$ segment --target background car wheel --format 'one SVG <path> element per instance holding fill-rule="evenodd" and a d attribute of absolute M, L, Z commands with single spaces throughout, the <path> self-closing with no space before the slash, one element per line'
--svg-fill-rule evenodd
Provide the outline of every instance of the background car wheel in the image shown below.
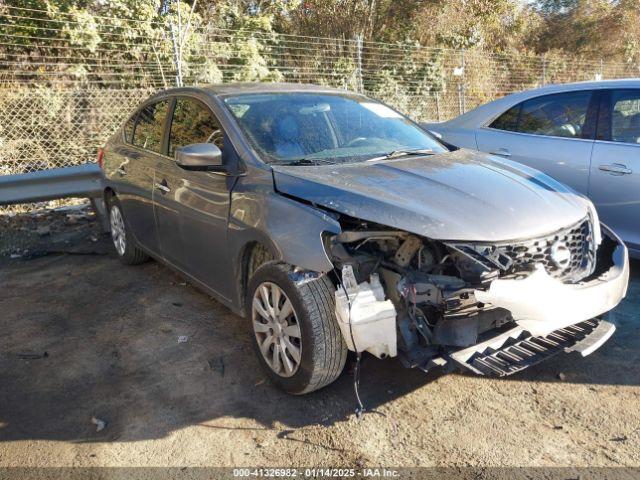
<path fill-rule="evenodd" d="M 347 347 L 341 335 L 335 316 L 335 288 L 326 275 L 300 284 L 291 279 L 292 267 L 272 261 L 260 267 L 251 278 L 246 301 L 254 347 L 261 365 L 273 381 L 286 392 L 293 394 L 304 394 L 321 388 L 333 382 L 343 370 L 347 354 Z"/>
<path fill-rule="evenodd" d="M 119 259 L 123 263 L 129 265 L 134 265 L 143 263 L 149 259 L 148 255 L 138 248 L 125 221 L 121 206 L 116 197 L 112 197 L 109 201 L 109 217 L 112 241 Z"/>

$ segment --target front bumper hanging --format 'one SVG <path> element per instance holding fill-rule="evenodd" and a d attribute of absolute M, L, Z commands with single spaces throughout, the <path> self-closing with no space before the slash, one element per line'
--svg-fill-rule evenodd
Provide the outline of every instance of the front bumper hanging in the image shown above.
<path fill-rule="evenodd" d="M 586 356 L 594 351 L 607 341 L 615 331 L 615 325 L 603 319 L 591 319 L 568 327 L 559 329 L 543 336 L 533 336 L 521 328 L 517 327 L 491 339 L 468 348 L 462 349 L 447 356 L 454 365 L 481 375 L 496 376 L 505 376 L 513 374 L 547 359 L 561 352 L 579 352 L 582 356 Z"/>
<path fill-rule="evenodd" d="M 615 331 L 615 326 L 606 319 L 606 313 L 619 304 L 626 294 L 629 277 L 629 264 L 627 248 L 615 234 L 603 226 L 603 235 L 615 243 L 611 256 L 611 265 L 608 270 L 592 280 L 575 284 L 565 284 L 552 278 L 543 271 L 539 270 L 523 280 L 495 280 L 487 291 L 475 291 L 476 300 L 509 310 L 517 326 L 505 332 L 472 346 L 446 354 L 442 360 L 478 374 L 504 376 L 513 374 L 561 352 L 577 352 L 584 356 L 588 355 L 605 343 Z"/>

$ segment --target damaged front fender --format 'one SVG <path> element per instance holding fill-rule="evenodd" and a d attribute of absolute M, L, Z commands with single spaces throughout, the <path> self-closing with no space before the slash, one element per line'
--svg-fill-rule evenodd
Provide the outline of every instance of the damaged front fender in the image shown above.
<path fill-rule="evenodd" d="M 338 221 L 326 212 L 303 202 L 292 199 L 273 191 L 273 180 L 269 171 L 252 171 L 253 181 L 247 184 L 243 178 L 239 179 L 231 195 L 228 236 L 232 255 L 239 256 L 245 245 L 256 243 L 264 245 L 273 255 L 275 259 L 305 270 L 325 273 L 333 269 L 333 264 L 327 255 L 323 240 L 325 234 L 339 234 L 342 230 Z"/>

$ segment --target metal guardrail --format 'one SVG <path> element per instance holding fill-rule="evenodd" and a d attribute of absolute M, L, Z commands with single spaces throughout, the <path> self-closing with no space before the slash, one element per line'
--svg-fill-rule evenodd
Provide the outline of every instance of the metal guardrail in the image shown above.
<path fill-rule="evenodd" d="M 33 172 L 25 174 L 0 176 L 0 205 L 5 205 L 35 202 L 74 197 L 86 197 L 91 198 L 100 197 L 103 189 L 103 172 L 96 163 L 87 163 L 81 165 Z"/>

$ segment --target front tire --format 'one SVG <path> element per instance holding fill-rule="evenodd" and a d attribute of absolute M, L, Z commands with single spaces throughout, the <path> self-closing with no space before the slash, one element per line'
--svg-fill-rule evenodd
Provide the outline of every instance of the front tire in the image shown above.
<path fill-rule="evenodd" d="M 109 200 L 109 216 L 112 241 L 119 259 L 124 265 L 136 265 L 146 262 L 150 257 L 137 246 L 124 217 L 120 203 L 114 196 Z"/>
<path fill-rule="evenodd" d="M 251 331 L 255 351 L 260 363 L 273 382 L 290 394 L 304 394 L 319 389 L 333 382 L 341 374 L 346 361 L 347 349 L 335 317 L 335 289 L 326 274 L 314 279 L 297 282 L 292 279 L 292 267 L 279 263 L 271 262 L 260 267 L 251 278 L 247 298 L 247 311 L 250 315 Z"/>

